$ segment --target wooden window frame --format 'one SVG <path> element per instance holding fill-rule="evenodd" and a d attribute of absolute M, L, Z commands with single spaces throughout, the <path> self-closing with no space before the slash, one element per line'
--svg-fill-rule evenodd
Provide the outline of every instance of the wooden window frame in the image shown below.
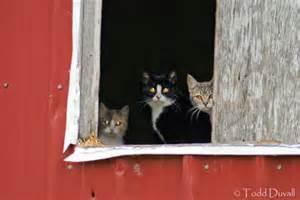
<path fill-rule="evenodd" d="M 98 120 L 98 99 L 100 79 L 100 49 L 101 27 L 102 0 L 73 0 L 73 48 L 70 75 L 67 109 L 67 117 L 64 146 L 64 152 L 70 144 L 76 144 L 79 135 L 84 136 L 92 132 L 97 132 Z M 112 147 L 90 148 L 84 149 L 79 147 L 75 147 L 75 152 L 64 160 L 74 162 L 80 162 L 103 159 L 120 156 L 131 155 L 242 155 L 300 155 L 300 145 L 289 143 L 290 138 L 287 138 L 284 133 L 276 134 L 271 132 L 263 137 L 277 138 L 290 144 L 273 145 L 275 144 L 268 145 L 264 144 L 260 145 L 255 144 L 259 133 L 256 134 L 254 140 L 245 128 L 243 136 L 237 136 L 235 130 L 243 125 L 239 120 L 234 124 L 229 124 L 231 132 L 226 129 L 226 123 L 221 126 L 215 127 L 213 122 L 212 140 L 212 144 L 197 144 L 159 145 L 125 145 L 117 147 Z M 226 118 L 223 112 L 229 111 L 240 102 L 234 102 L 230 106 L 226 101 L 226 95 L 222 94 L 220 87 L 230 87 L 234 88 L 235 81 L 222 78 L 227 73 L 239 67 L 239 63 L 244 63 L 246 58 L 243 53 L 234 60 L 228 61 L 228 55 L 233 53 L 227 50 L 228 46 L 224 45 L 227 41 L 222 40 L 220 34 L 242 34 L 248 27 L 242 24 L 237 31 L 237 24 L 230 24 L 226 20 L 222 21 L 222 15 L 227 13 L 218 10 L 220 6 L 226 7 L 231 6 L 234 2 L 233 0 L 225 1 L 217 0 L 217 20 L 216 24 L 214 86 L 214 98 L 217 99 L 216 107 L 213 111 L 213 119 L 218 120 Z M 253 79 L 254 82 L 257 77 L 246 77 L 247 73 L 244 69 L 238 76 L 237 81 L 240 81 L 240 76 L 246 80 Z M 246 137 L 246 141 L 254 144 L 240 144 L 239 141 L 243 141 L 242 137 Z M 248 4 L 250 12 L 254 10 L 251 3 L 244 2 L 246 7 Z M 249 88 L 243 84 L 242 89 L 236 88 L 242 92 L 247 91 Z M 279 16 L 287 19 L 290 15 L 283 13 L 279 13 Z M 294 72 L 299 74 L 300 68 L 294 65 Z M 240 112 L 243 108 L 240 107 L 229 114 Z M 280 50 L 271 55 L 275 57 L 280 55 Z M 286 2 L 278 5 L 283 7 L 290 4 Z M 291 0 L 296 6 L 300 7 L 295 0 Z M 294 42 L 300 41 L 299 35 Z M 227 28 L 231 30 L 223 30 L 228 26 L 234 26 Z M 250 51 L 258 52 L 256 50 L 250 49 Z M 267 87 L 275 87 L 272 84 Z M 228 144 L 217 144 L 219 142 Z M 295 136 L 298 142 L 299 137 Z M 261 39 L 259 35 L 256 39 Z M 252 47 L 249 44 L 247 48 Z M 265 140 L 262 136 L 260 139 Z M 240 23 L 246 23 L 242 21 Z"/>
<path fill-rule="evenodd" d="M 67 118 L 65 135 L 64 150 L 65 152 L 70 144 L 76 144 L 79 135 L 84 137 L 93 132 L 96 133 L 98 126 L 98 102 L 100 71 L 100 49 L 101 27 L 101 22 L 102 0 L 73 0 L 72 41 L 73 46 L 70 74 L 70 79 L 67 108 Z M 87 78 L 80 78 L 82 77 L 89 77 Z"/>

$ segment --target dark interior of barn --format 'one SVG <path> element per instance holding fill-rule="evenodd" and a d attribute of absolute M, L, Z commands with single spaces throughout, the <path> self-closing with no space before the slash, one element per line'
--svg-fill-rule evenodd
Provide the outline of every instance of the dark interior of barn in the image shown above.
<path fill-rule="evenodd" d="M 195 0 L 179 0 L 175 1 L 169 0 L 157 1 L 133 0 L 103 0 L 101 43 L 101 69 L 100 92 L 100 101 L 104 102 L 109 108 L 119 108 L 125 105 L 130 105 L 130 113 L 129 126 L 125 140 L 127 144 L 157 144 L 158 140 L 157 135 L 153 134 L 151 123 L 150 109 L 142 106 L 137 102 L 140 100 L 140 81 L 144 70 L 157 73 L 161 73 L 173 68 L 177 72 L 179 88 L 187 95 L 186 77 L 187 73 L 191 74 L 199 81 L 207 81 L 211 79 L 213 74 L 215 14 L 216 5 L 215 1 L 207 0 L 203 1 Z M 211 126 L 209 120 L 202 124 L 205 126 Z"/>

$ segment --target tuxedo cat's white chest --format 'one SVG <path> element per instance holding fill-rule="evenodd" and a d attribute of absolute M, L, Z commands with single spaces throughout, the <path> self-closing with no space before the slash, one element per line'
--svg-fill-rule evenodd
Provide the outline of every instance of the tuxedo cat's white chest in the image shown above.
<path fill-rule="evenodd" d="M 165 102 L 150 102 L 149 105 L 151 107 L 152 113 L 152 126 L 155 132 L 156 132 L 163 143 L 166 143 L 166 141 L 164 137 L 160 132 L 157 127 L 157 122 L 160 116 L 163 112 L 165 107 L 169 106 L 168 105 L 167 106 Z"/>
<path fill-rule="evenodd" d="M 151 107 L 152 126 L 154 130 L 158 135 L 161 140 L 165 143 L 167 143 L 166 142 L 163 136 L 157 126 L 158 121 L 165 108 L 170 106 L 174 104 L 175 103 L 175 99 L 173 94 L 174 90 L 174 81 L 176 77 L 176 73 L 172 72 L 167 76 L 159 76 L 152 78 L 155 80 L 150 80 L 150 78 L 149 74 L 145 73 L 144 76 L 144 82 L 146 85 L 147 90 L 146 88 L 147 93 L 147 97 L 151 97 L 146 99 L 147 104 Z M 152 83 L 148 85 L 147 85 L 150 81 Z M 160 83 L 155 83 L 158 82 Z"/>
<path fill-rule="evenodd" d="M 150 105 L 152 112 L 152 124 L 155 131 L 158 131 L 156 126 L 156 122 L 159 118 L 159 117 L 163 111 L 165 107 L 166 106 L 162 103 L 158 102 L 153 103 L 155 102 L 152 102 L 148 104 Z"/>

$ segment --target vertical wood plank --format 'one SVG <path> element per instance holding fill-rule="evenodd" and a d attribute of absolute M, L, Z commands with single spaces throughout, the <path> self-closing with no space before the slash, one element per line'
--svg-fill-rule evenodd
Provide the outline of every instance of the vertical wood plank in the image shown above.
<path fill-rule="evenodd" d="M 213 141 L 222 143 L 249 142 L 268 140 L 273 140 L 285 143 L 300 143 L 300 2 L 296 0 L 253 0 L 249 1 L 239 0 L 218 0 L 217 5 L 215 52 L 214 90 L 215 106 L 213 114 L 214 123 L 213 128 Z"/>
<path fill-rule="evenodd" d="M 100 49 L 101 27 L 102 0 L 85 0 L 83 8 L 83 16 L 82 55 L 82 66 L 80 84 L 80 113 L 79 132 L 80 136 L 84 137 L 91 132 L 96 132 L 98 124 L 98 99 L 100 79 Z"/>

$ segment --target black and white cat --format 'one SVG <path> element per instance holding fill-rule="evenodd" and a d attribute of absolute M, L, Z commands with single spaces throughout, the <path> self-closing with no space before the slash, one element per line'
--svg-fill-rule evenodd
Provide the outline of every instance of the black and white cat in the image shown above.
<path fill-rule="evenodd" d="M 143 73 L 142 84 L 143 101 L 151 108 L 151 113 L 152 125 L 153 129 L 163 143 L 190 143 L 209 142 L 210 138 L 207 137 L 203 138 L 203 132 L 211 132 L 205 129 L 207 128 L 202 126 L 201 115 L 197 124 L 191 123 L 188 117 L 187 113 L 192 107 L 190 102 L 188 96 L 183 95 L 177 87 L 177 76 L 175 71 L 170 71 L 169 73 L 163 74 L 153 74 L 145 72 Z"/>
<path fill-rule="evenodd" d="M 173 127 L 175 123 L 180 124 L 183 122 L 179 119 L 181 107 L 178 103 L 179 97 L 178 90 L 176 86 L 177 81 L 177 77 L 175 71 L 172 71 L 166 74 L 161 74 L 157 75 L 144 72 L 142 81 L 143 85 L 142 88 L 143 96 L 143 100 L 146 104 L 150 106 L 151 110 L 152 126 L 154 130 L 157 134 L 163 143 L 169 143 L 182 142 L 181 139 L 180 134 L 176 134 Z"/>

